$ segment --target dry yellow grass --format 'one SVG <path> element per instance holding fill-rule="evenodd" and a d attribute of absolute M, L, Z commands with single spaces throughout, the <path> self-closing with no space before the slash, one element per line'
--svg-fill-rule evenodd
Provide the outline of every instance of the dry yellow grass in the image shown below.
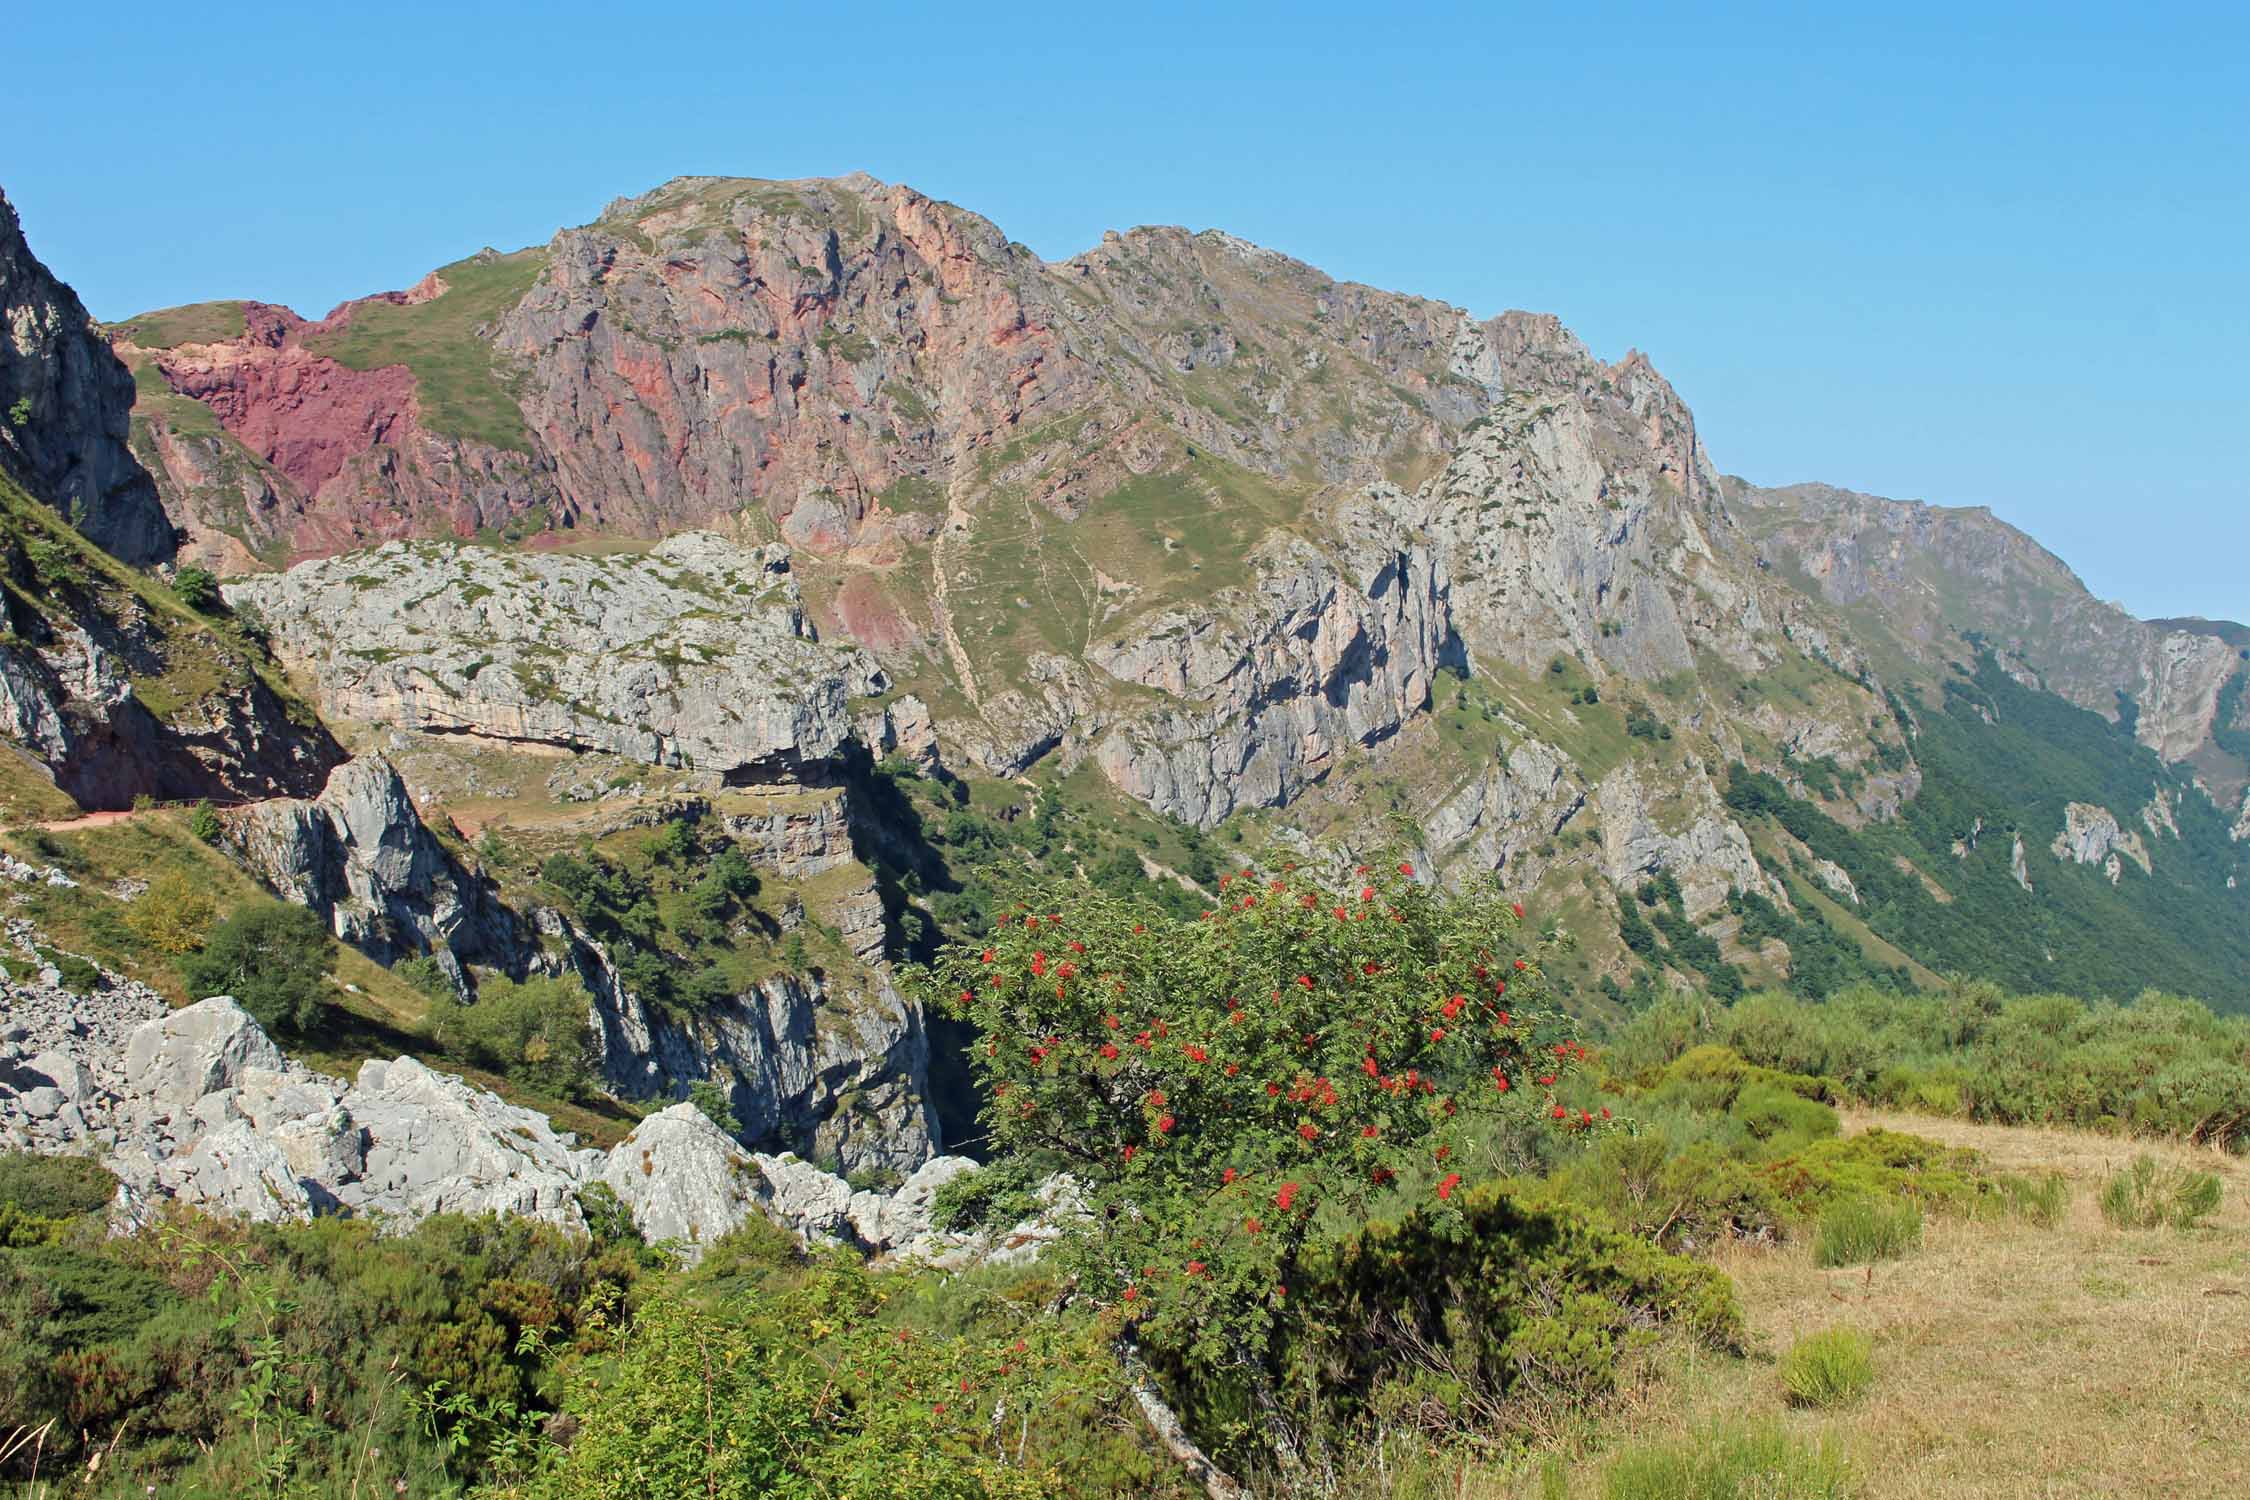
<path fill-rule="evenodd" d="M 2109 1496 L 2217 1497 L 2250 1494 L 2250 1163 L 2203 1150 L 2046 1129 L 2021 1129 L 1900 1115 L 1850 1114 L 1847 1129 L 1879 1125 L 1977 1149 L 2005 1170 L 2064 1172 L 2074 1191 L 2067 1219 L 2053 1230 L 2010 1220 L 1931 1219 L 1923 1250 L 1901 1261 L 1843 1271 L 1815 1268 L 1807 1245 L 1729 1247 L 1716 1259 L 1737 1282 L 1758 1348 L 1750 1359 L 1674 1354 L 1637 1401 L 1582 1432 L 1571 1447 L 1567 1494 L 1598 1496 L 1604 1460 L 1623 1443 L 1683 1439 L 1716 1420 L 1772 1419 L 1810 1442 L 1833 1436 L 1851 1460 L 1856 1494 L 1868 1500 L 1969 1500 Z M 2194 1232 L 2111 1230 L 2095 1205 L 2102 1180 L 2141 1151 L 2219 1173 L 2226 1187 L 2221 1213 Z M 1850 1323 L 1875 1337 L 1876 1385 L 1862 1400 L 1828 1412 L 1793 1412 L 1783 1402 L 1772 1360 L 1806 1333 Z M 1541 1495 L 1541 1454 L 1526 1463 L 1445 1486 L 1462 1500 Z"/>

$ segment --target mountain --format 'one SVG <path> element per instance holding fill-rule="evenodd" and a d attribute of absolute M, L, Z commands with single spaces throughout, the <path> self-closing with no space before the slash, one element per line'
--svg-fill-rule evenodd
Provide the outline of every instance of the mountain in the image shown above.
<path fill-rule="evenodd" d="M 1916 989 L 1957 974 L 2106 997 L 2162 986 L 2249 1008 L 2250 715 L 2240 626 L 2136 620 L 2094 599 L 2060 560 L 1986 513 L 1723 477 L 1682 399 L 1641 354 L 1601 360 L 1550 316 L 1465 310 L 1345 282 L 1224 233 L 1142 227 L 1047 263 L 968 211 L 858 174 L 828 181 L 680 178 L 529 250 L 483 252 L 312 320 L 256 300 L 161 309 L 91 334 L 60 284 L 19 251 L 9 284 L 40 288 L 52 334 L 4 378 L 43 393 L 17 446 L 29 516 L 178 630 L 192 625 L 277 696 L 215 736 L 290 748 L 227 782 L 223 848 L 382 965 L 433 964 L 464 995 L 494 975 L 584 982 L 608 1088 L 650 1100 L 717 1083 L 750 1142 L 868 1171 L 905 1172 L 962 1131 L 960 1033 L 893 987 L 891 964 L 989 924 L 1011 879 L 1068 870 L 1179 909 L 1202 910 L 1227 867 L 1389 845 L 1442 878 L 1494 871 L 1580 941 L 1556 972 L 1591 1009 L 1639 1004 L 1664 986 Z M 93 807 L 202 791 L 148 769 L 89 775 L 21 693 L 12 734 L 33 768 Z M 97 602 L 20 578 L 58 632 Z M 185 608 L 189 566 L 225 574 L 224 607 Z M 168 731 L 134 721 L 111 739 L 154 748 Z"/>

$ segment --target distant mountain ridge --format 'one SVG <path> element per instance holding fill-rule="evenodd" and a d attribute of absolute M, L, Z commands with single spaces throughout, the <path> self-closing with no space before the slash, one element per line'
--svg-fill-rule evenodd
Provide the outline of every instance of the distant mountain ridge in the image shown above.
<path fill-rule="evenodd" d="M 858 174 L 812 181 L 682 177 L 528 251 L 484 252 L 312 322 L 255 300 L 161 310 L 106 330 L 134 394 L 127 433 L 189 561 L 214 568 L 326 711 L 412 756 L 626 757 L 719 787 L 828 787 L 907 745 L 993 806 L 1065 805 L 1095 824 L 1244 845 L 1403 842 L 1430 871 L 1497 871 L 1583 933 L 1574 980 L 1621 997 L 1658 983 L 1930 983 L 1952 971 L 2110 994 L 2175 981 L 2250 1006 L 2243 847 L 2250 838 L 2250 667 L 2228 622 L 2141 622 L 2093 598 L 2061 560 L 1988 513 L 1722 477 L 1681 398 L 1642 355 L 1601 361 L 1549 315 L 1465 310 L 1346 282 L 1222 232 L 1143 227 L 1046 263 L 970 212 Z M 890 946 L 941 919 L 927 878 L 888 872 Z M 1115 848 L 1048 844 L 1039 858 L 1169 881 Z"/>

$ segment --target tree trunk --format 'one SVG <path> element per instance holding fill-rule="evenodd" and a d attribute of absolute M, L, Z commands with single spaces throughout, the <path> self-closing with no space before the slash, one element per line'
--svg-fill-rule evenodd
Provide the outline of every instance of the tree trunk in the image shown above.
<path fill-rule="evenodd" d="M 1170 1408 L 1140 1357 L 1137 1347 L 1130 1339 L 1119 1339 L 1114 1347 L 1133 1394 L 1155 1436 L 1175 1460 L 1202 1484 L 1210 1500 L 1253 1500 L 1252 1496 L 1234 1479 L 1218 1467 L 1188 1435 L 1177 1414 Z"/>

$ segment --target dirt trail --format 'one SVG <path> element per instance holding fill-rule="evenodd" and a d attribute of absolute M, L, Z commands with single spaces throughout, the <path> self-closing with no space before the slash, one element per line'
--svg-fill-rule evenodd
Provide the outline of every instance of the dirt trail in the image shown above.
<path fill-rule="evenodd" d="M 43 821 L 35 826 L 47 832 L 70 832 L 106 826 L 132 819 L 136 814 L 129 810 L 112 810 L 87 813 L 74 818 Z"/>

